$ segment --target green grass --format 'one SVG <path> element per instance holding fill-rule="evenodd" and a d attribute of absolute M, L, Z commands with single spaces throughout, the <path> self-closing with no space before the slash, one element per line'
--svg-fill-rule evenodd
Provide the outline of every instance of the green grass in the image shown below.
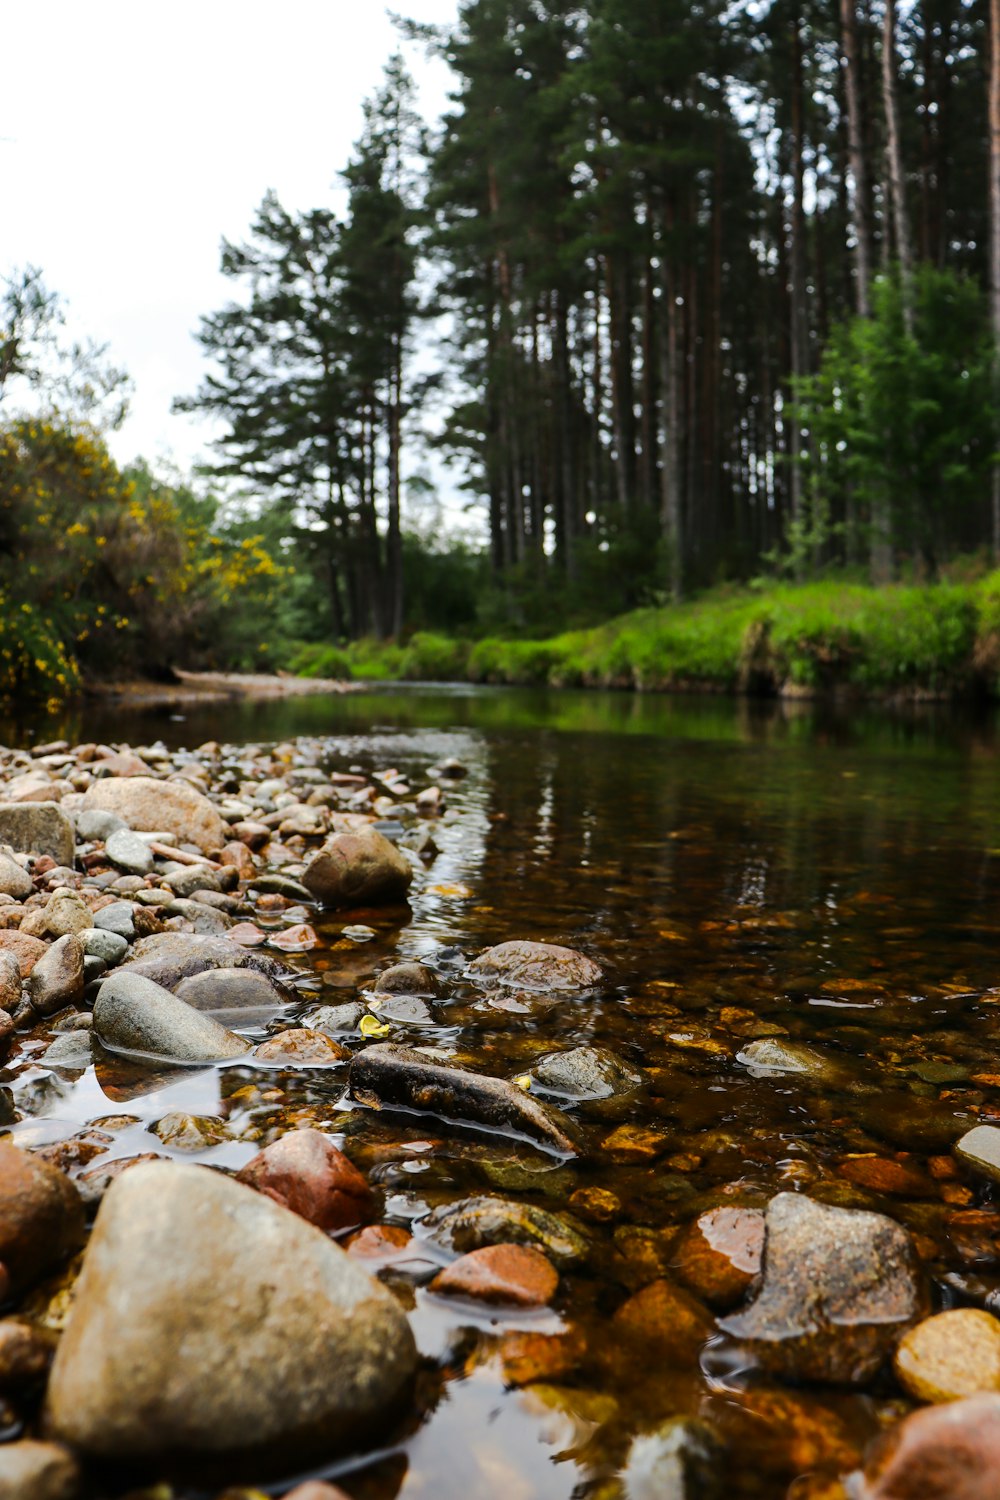
<path fill-rule="evenodd" d="M 776 583 L 760 588 L 718 589 L 679 605 L 639 610 L 600 625 L 536 641 L 491 636 L 472 643 L 419 632 L 405 645 L 360 640 L 342 648 L 304 646 L 288 662 L 290 669 L 308 676 L 351 677 L 364 680 L 456 680 L 517 685 L 634 687 L 649 690 L 697 688 L 721 691 L 850 691 L 862 695 L 949 695 L 977 691 L 997 695 L 1000 690 L 1000 575 L 999 571 L 973 582 L 876 588 L 831 580 L 801 585 Z"/>

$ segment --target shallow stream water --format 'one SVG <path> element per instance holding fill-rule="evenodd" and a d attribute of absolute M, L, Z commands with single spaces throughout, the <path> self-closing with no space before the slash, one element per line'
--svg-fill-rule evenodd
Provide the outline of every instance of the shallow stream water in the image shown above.
<path fill-rule="evenodd" d="M 674 1413 L 707 1416 L 727 1443 L 726 1492 L 737 1500 L 806 1495 L 805 1475 L 839 1469 L 906 1406 L 890 1374 L 860 1393 L 777 1386 L 744 1367 L 718 1339 L 691 1358 L 631 1337 L 611 1319 L 630 1294 L 671 1268 L 671 1230 L 718 1203 L 762 1207 L 774 1192 L 795 1187 L 831 1203 L 882 1210 L 914 1230 L 940 1306 L 985 1302 L 1000 1294 L 1000 1221 L 985 1191 L 939 1165 L 968 1126 L 1000 1118 L 1000 736 L 996 719 L 960 720 L 943 711 L 859 710 L 847 719 L 807 705 L 429 688 L 214 708 L 179 716 L 117 713 L 37 728 L 40 735 L 185 746 L 319 738 L 328 767 L 397 768 L 420 786 L 435 763 L 456 756 L 469 774 L 447 788 L 447 809 L 434 827 L 440 852 L 414 887 L 409 907 L 313 917 L 322 945 L 287 959 L 303 976 L 303 999 L 348 1000 L 394 957 L 421 958 L 440 970 L 449 991 L 420 1021 L 390 1021 L 392 1041 L 446 1046 L 459 1064 L 514 1078 L 550 1051 L 592 1042 L 644 1071 L 645 1087 L 618 1107 L 576 1111 L 589 1149 L 570 1165 L 500 1136 L 344 1105 L 341 1085 L 321 1070 L 274 1075 L 241 1066 L 171 1076 L 154 1089 L 117 1072 L 64 1077 L 21 1068 L 15 1091 L 33 1090 L 33 1113 L 13 1129 L 22 1144 L 40 1144 L 113 1116 L 114 1156 L 153 1150 L 192 1159 L 150 1137 L 149 1126 L 173 1110 L 225 1120 L 228 1138 L 194 1158 L 236 1168 L 251 1157 L 279 1111 L 326 1122 L 384 1195 L 383 1220 L 415 1229 L 414 1249 L 382 1272 L 404 1299 L 430 1369 L 418 1418 L 386 1435 L 382 1453 L 325 1469 L 357 1500 L 564 1499 L 602 1495 L 635 1437 Z M 486 1191 L 574 1214 L 591 1240 L 587 1259 L 564 1273 L 551 1311 L 510 1315 L 432 1296 L 424 1283 L 442 1259 L 420 1236 L 428 1208 Z M 510 937 L 566 944 L 596 958 L 610 978 L 597 997 L 495 1003 L 461 978 L 468 958 Z M 754 1070 L 739 1060 L 750 1040 L 771 1035 L 820 1045 L 843 1066 L 834 1084 Z M 847 1179 L 844 1163 L 862 1156 L 911 1168 L 891 1194 Z M 604 1145 L 622 1125 L 642 1128 L 623 1150 Z M 30 743 L 24 725 L 0 730 L 8 744 Z M 341 935 L 359 922 L 375 930 L 367 942 Z"/>

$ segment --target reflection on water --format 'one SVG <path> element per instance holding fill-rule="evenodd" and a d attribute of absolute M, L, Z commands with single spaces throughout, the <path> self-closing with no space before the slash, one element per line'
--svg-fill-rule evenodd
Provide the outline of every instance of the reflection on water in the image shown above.
<path fill-rule="evenodd" d="M 617 1114 L 583 1113 L 590 1158 L 567 1168 L 500 1139 L 352 1109 L 321 1073 L 266 1076 L 242 1066 L 137 1082 L 113 1068 L 62 1079 L 30 1069 L 18 1086 L 50 1091 L 16 1133 L 34 1145 L 108 1116 L 130 1116 L 115 1132 L 114 1156 L 162 1147 L 148 1127 L 173 1110 L 240 1123 L 239 1138 L 206 1148 L 203 1159 L 239 1167 L 280 1110 L 331 1121 L 385 1194 L 388 1215 L 417 1229 L 428 1208 L 486 1190 L 577 1213 L 581 1189 L 602 1190 L 614 1208 L 585 1224 L 593 1253 L 563 1277 L 557 1306 L 534 1325 L 449 1305 L 400 1273 L 423 1349 L 445 1370 L 424 1420 L 383 1460 L 341 1477 L 355 1497 L 460 1500 L 472 1495 L 556 1499 L 604 1493 L 633 1436 L 675 1413 L 708 1415 L 732 1445 L 731 1495 L 778 1498 L 803 1468 L 843 1467 L 891 1411 L 891 1384 L 860 1395 L 768 1390 L 711 1342 L 698 1362 L 609 1337 L 609 1318 L 629 1294 L 669 1267 L 673 1229 L 721 1201 L 757 1206 L 785 1186 L 890 1213 L 915 1230 L 942 1299 L 965 1295 L 972 1266 L 983 1284 L 1000 1284 L 998 1245 L 968 1251 L 954 1220 L 974 1195 L 930 1169 L 967 1125 L 1000 1115 L 1000 758 L 994 717 L 959 722 L 940 709 L 900 717 L 865 709 L 848 720 L 810 706 L 462 689 L 390 691 L 203 710 L 181 722 L 159 715 L 86 719 L 86 736 L 183 744 L 323 735 L 336 765 L 393 766 L 417 776 L 448 755 L 469 767 L 434 834 L 441 851 L 413 892 L 410 914 L 369 912 L 320 919 L 321 947 L 290 961 L 332 1000 L 347 999 L 394 955 L 429 959 L 448 979 L 448 999 L 433 1008 L 434 1027 L 396 1024 L 392 1039 L 444 1047 L 459 1061 L 512 1077 L 553 1049 L 594 1041 L 644 1070 L 646 1088 Z M 520 1009 L 498 1009 L 462 979 L 467 955 L 513 936 L 566 943 L 599 958 L 612 980 L 599 999 L 543 998 Z M 751 1042 L 770 1037 L 817 1047 L 828 1068 L 799 1076 L 740 1061 Z M 846 1180 L 844 1161 L 868 1155 L 912 1168 L 902 1195 Z M 646 1154 L 614 1154 L 603 1143 L 620 1124 L 642 1126 L 658 1144 Z M 376 930 L 364 945 L 340 935 L 359 919 Z M 525 1338 L 542 1381 L 522 1386 Z"/>

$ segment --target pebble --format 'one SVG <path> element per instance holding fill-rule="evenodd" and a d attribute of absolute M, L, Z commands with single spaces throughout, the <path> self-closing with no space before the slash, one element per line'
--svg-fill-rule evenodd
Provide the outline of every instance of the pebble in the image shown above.
<path fill-rule="evenodd" d="M 207 1015 L 186 1004 L 161 986 L 124 968 L 109 976 L 101 985 L 94 1007 L 94 1030 L 103 1045 L 111 1050 L 185 1062 L 212 1062 L 238 1057 L 248 1052 L 251 1045 Z"/>
<path fill-rule="evenodd" d="M 49 1332 L 27 1321 L 11 1318 L 0 1320 L 0 1392 L 16 1395 L 43 1382 L 47 1375 L 54 1354 L 55 1340 Z"/>
<path fill-rule="evenodd" d="M 30 875 L 17 861 L 8 854 L 0 851 L 0 893 L 7 895 L 18 901 L 23 901 L 33 894 L 34 886 Z"/>
<path fill-rule="evenodd" d="M 971 1308 L 959 1308 L 940 1313 L 919 1323 L 905 1334 L 894 1353 L 894 1368 L 901 1385 L 915 1400 L 935 1403 L 951 1401 L 983 1392 L 1000 1391 L 1000 1321 L 987 1312 Z"/>
<path fill-rule="evenodd" d="M 867 1458 L 857 1500 L 997 1500 L 997 1476 L 1000 1472 L 1000 1395 L 986 1394 L 917 1410 L 894 1427 L 877 1443 Z"/>
<path fill-rule="evenodd" d="M 599 984 L 603 978 L 600 966 L 584 955 L 566 947 L 527 941 L 508 941 L 485 951 L 468 966 L 469 977 L 515 986 L 520 989 L 565 992 L 587 990 Z"/>
<path fill-rule="evenodd" d="M 125 956 L 129 946 L 126 938 L 108 929 L 91 926 L 82 930 L 77 934 L 82 944 L 85 955 L 99 958 L 110 967 L 119 964 Z"/>
<path fill-rule="evenodd" d="M 370 827 L 356 830 L 334 833 L 308 863 L 302 877 L 302 883 L 313 898 L 330 908 L 384 904 L 404 901 L 412 880 L 413 870 L 407 858 L 384 836 Z"/>
<path fill-rule="evenodd" d="M 374 1209 L 373 1195 L 365 1178 L 342 1152 L 321 1132 L 309 1127 L 287 1133 L 260 1152 L 237 1173 L 237 1180 L 261 1192 L 326 1232 L 340 1232 L 363 1224 L 372 1217 Z"/>
<path fill-rule="evenodd" d="M 519 1245 L 502 1243 L 481 1248 L 463 1256 L 439 1273 L 429 1285 L 432 1292 L 468 1297 L 475 1300 L 525 1307 L 544 1306 L 550 1302 L 558 1286 L 558 1273 L 549 1260 L 539 1250 Z"/>
<path fill-rule="evenodd" d="M 22 988 L 20 964 L 14 953 L 0 949 L 0 1009 L 6 1012 L 15 1010 L 21 999 Z"/>
<path fill-rule="evenodd" d="M 587 1259 L 590 1247 L 587 1237 L 567 1215 L 550 1212 L 529 1203 L 483 1195 L 448 1204 L 433 1210 L 421 1222 L 421 1233 L 445 1249 L 461 1253 L 484 1246 L 508 1242 L 530 1246 L 543 1252 L 561 1272 Z"/>
<path fill-rule="evenodd" d="M 707 1310 L 686 1291 L 665 1279 L 659 1279 L 639 1291 L 618 1308 L 613 1320 L 616 1330 L 640 1342 L 655 1346 L 659 1356 L 687 1363 L 694 1362 L 707 1340 L 715 1331 L 713 1321 Z"/>
<path fill-rule="evenodd" d="M 956 1144 L 953 1149 L 956 1160 L 977 1175 L 1000 1183 L 1000 1128 L 989 1125 L 980 1125 L 966 1132 Z"/>
<path fill-rule="evenodd" d="M 545 1089 L 569 1098 L 581 1100 L 607 1099 L 632 1092 L 642 1083 L 642 1075 L 606 1049 L 584 1046 L 548 1055 L 533 1067 L 532 1075 Z"/>
<path fill-rule="evenodd" d="M 0 1500 L 75 1500 L 81 1490 L 81 1475 L 77 1461 L 68 1449 L 53 1443 L 23 1439 L 16 1442 L 0 1445 Z"/>
<path fill-rule="evenodd" d="M 324 1033 L 306 1028 L 293 1028 L 281 1032 L 258 1045 L 254 1054 L 256 1059 L 263 1062 L 304 1066 L 333 1066 L 351 1058 L 351 1052 Z"/>
<path fill-rule="evenodd" d="M 0 1141 L 0 1260 L 6 1269 L 15 1294 L 39 1279 L 78 1249 L 83 1239 L 84 1221 L 83 1206 L 76 1188 L 65 1173 L 5 1141 Z"/>
<path fill-rule="evenodd" d="M 154 870 L 155 860 L 148 844 L 128 828 L 114 830 L 106 840 L 105 847 L 105 854 L 108 860 L 118 868 L 133 874 L 143 876 L 150 874 Z"/>
<path fill-rule="evenodd" d="M 133 918 L 133 907 L 131 902 L 120 901 L 101 908 L 94 916 L 93 921 L 97 929 L 109 932 L 131 942 L 137 936 Z"/>
<path fill-rule="evenodd" d="M 85 979 L 84 972 L 84 950 L 79 938 L 71 933 L 54 941 L 33 966 L 26 988 L 32 1005 L 40 1015 L 50 1015 L 69 1004 L 77 1004 L 83 999 Z"/>
<path fill-rule="evenodd" d="M 735 1306 L 746 1293 L 760 1269 L 764 1238 L 765 1216 L 759 1210 L 731 1207 L 720 1207 L 705 1212 L 687 1226 L 673 1248 L 672 1262 L 679 1279 L 713 1308 L 727 1310 Z"/>
<path fill-rule="evenodd" d="M 6 805 L 0 806 L 0 844 L 6 844 L 18 852 L 51 856 L 57 866 L 73 866 L 75 855 L 75 830 L 72 820 L 56 802 L 40 802 L 32 804 Z"/>

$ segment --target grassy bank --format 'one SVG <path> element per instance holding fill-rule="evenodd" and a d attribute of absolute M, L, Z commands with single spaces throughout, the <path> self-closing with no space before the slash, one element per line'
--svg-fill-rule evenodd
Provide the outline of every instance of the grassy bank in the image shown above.
<path fill-rule="evenodd" d="M 466 642 L 423 633 L 402 644 L 360 641 L 341 649 L 315 645 L 303 647 L 288 664 L 301 675 L 379 680 L 466 680 L 478 683 L 760 692 L 848 691 L 861 695 L 946 696 L 1000 693 L 1000 571 L 971 583 L 875 588 L 849 583 L 780 584 L 761 589 L 717 590 L 680 605 L 636 611 L 602 625 L 541 640 L 488 638 Z"/>

